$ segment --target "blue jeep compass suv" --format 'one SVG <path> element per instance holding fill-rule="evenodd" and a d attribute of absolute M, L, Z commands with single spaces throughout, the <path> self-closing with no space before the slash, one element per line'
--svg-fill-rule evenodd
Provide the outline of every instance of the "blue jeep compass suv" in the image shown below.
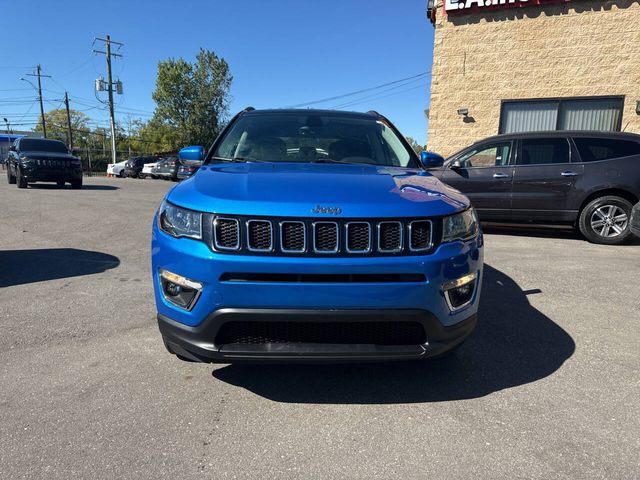
<path fill-rule="evenodd" d="M 182 162 L 204 162 L 195 175 L 169 191 L 156 214 L 152 236 L 152 270 L 159 325 L 167 350 L 185 360 L 212 362 L 263 361 L 350 361 L 425 358 L 441 355 L 462 343 L 475 327 L 483 265 L 483 240 L 476 215 L 467 198 L 425 171 L 442 163 L 442 157 L 425 152 L 417 156 L 394 126 L 377 112 L 360 113 L 314 110 L 256 110 L 249 108 L 234 117 L 205 156 L 202 147 L 188 147 L 180 152 Z"/>

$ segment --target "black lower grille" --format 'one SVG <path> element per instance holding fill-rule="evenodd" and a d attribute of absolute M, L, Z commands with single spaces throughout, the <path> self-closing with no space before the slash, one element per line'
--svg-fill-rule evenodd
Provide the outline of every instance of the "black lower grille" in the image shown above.
<path fill-rule="evenodd" d="M 425 330 L 420 323 L 407 321 L 391 322 L 387 321 L 373 322 L 272 322 L 250 321 L 232 321 L 222 325 L 215 339 L 216 345 L 235 344 L 305 343 L 324 344 L 362 344 L 385 345 L 420 345 L 426 342 Z"/>

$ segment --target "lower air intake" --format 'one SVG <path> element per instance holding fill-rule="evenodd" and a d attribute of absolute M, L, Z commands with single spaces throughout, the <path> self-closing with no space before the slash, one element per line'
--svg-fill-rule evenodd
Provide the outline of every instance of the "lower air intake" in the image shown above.
<path fill-rule="evenodd" d="M 222 325 L 215 339 L 216 345 L 237 344 L 253 345 L 299 343 L 326 344 L 358 344 L 381 345 L 420 345 L 426 342 L 425 331 L 420 323 L 407 321 L 389 322 L 274 322 L 248 321 L 232 321 Z"/>

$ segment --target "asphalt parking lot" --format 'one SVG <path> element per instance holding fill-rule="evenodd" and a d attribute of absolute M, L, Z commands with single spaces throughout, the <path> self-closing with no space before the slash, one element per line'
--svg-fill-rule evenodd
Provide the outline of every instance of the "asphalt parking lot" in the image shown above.
<path fill-rule="evenodd" d="M 432 362 L 341 366 L 216 366 L 182 362 L 165 352 L 156 326 L 150 274 L 149 234 L 153 213 L 170 184 L 164 181 L 89 178 L 81 191 L 44 186 L 21 190 L 0 181 L 0 478 L 151 478 L 453 478 L 589 478 L 624 479 L 640 477 L 640 334 L 640 243 L 617 247 L 591 245 L 568 231 L 490 227 L 486 236 L 486 268 L 478 331 L 454 356 Z"/>

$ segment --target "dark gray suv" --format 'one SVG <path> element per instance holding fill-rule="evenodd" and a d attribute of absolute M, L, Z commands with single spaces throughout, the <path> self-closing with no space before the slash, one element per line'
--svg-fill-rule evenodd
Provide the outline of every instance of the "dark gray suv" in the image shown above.
<path fill-rule="evenodd" d="M 504 222 L 524 222 L 574 225 L 590 242 L 606 244 L 621 244 L 631 235 L 629 224 L 632 208 L 640 199 L 640 135 L 625 133 L 612 133 L 581 131 L 558 131 L 499 135 L 482 140 L 457 153 L 446 160 L 442 169 L 432 172 L 442 180 L 467 195 L 477 210 L 481 220 Z"/>

